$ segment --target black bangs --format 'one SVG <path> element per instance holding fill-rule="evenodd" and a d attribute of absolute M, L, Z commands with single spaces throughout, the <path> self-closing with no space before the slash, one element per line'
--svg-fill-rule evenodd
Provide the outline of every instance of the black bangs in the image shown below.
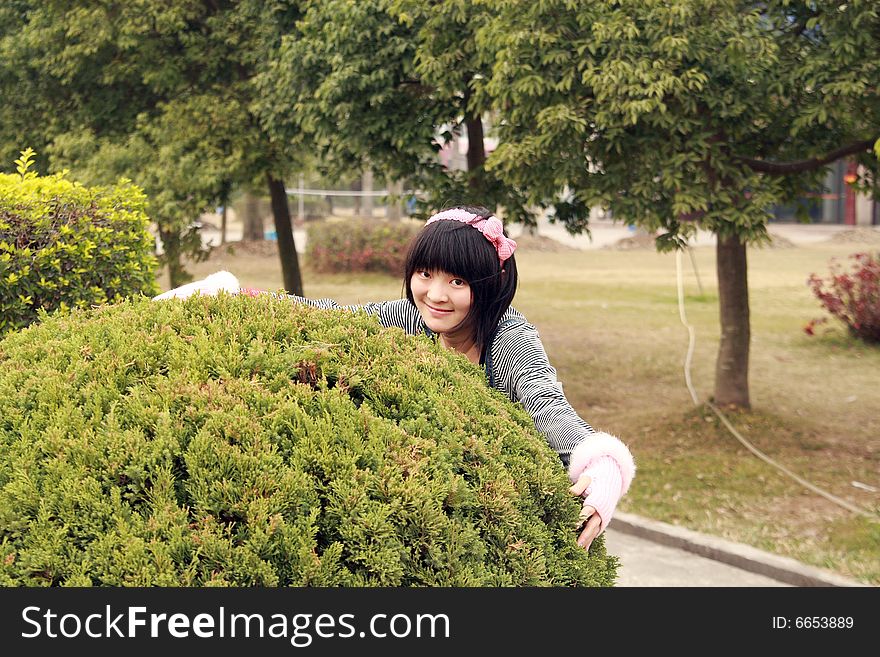
<path fill-rule="evenodd" d="M 413 269 L 407 273 L 409 278 L 416 269 L 441 270 L 462 278 L 470 283 L 499 273 L 501 268 L 495 248 L 480 232 L 471 226 L 457 221 L 444 220 L 436 222 L 424 228 L 413 241 L 407 261 L 408 269 L 411 263 Z"/>
<path fill-rule="evenodd" d="M 410 245 L 405 263 L 404 284 L 407 299 L 414 304 L 411 286 L 412 275 L 418 270 L 442 271 L 464 279 L 468 283 L 472 293 L 471 308 L 464 322 L 473 328 L 475 342 L 481 347 L 481 359 L 485 357 L 485 352 L 503 315 L 511 304 L 516 290 L 518 278 L 515 257 L 511 256 L 501 266 L 495 246 L 479 231 L 471 225 L 452 220 L 440 220 L 426 226 L 417 234 Z M 466 206 L 461 208 L 479 216 L 490 217 L 492 213 L 484 208 Z"/>

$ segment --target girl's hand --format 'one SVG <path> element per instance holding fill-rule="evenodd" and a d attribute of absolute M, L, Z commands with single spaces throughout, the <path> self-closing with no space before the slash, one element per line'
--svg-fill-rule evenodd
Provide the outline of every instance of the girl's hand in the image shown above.
<path fill-rule="evenodd" d="M 601 519 L 594 507 L 585 502 L 579 516 L 579 520 L 578 529 L 583 528 L 577 539 L 578 546 L 579 545 L 588 551 L 592 542 L 599 534 L 601 530 Z M 570 487 L 569 492 L 578 497 L 582 496 L 589 487 L 592 480 L 589 475 L 583 474 L 575 484 Z"/>

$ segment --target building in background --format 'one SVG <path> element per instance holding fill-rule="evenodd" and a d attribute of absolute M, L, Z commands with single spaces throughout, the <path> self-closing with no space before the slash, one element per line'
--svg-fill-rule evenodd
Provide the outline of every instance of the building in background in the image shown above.
<path fill-rule="evenodd" d="M 803 195 L 803 199 L 806 204 L 811 223 L 836 224 L 858 226 L 880 225 L 880 203 L 867 195 L 859 193 L 847 182 L 855 180 L 859 172 L 854 162 L 848 161 L 837 161 L 828 171 L 822 191 Z M 774 206 L 772 222 L 796 222 L 795 205 Z"/>

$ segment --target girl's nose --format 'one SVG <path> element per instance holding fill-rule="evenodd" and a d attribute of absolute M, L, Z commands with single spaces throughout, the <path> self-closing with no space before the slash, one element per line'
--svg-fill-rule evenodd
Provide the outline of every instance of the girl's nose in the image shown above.
<path fill-rule="evenodd" d="M 447 296 L 445 286 L 440 281 L 433 281 L 427 291 L 427 296 L 429 300 L 441 302 L 447 300 Z"/>

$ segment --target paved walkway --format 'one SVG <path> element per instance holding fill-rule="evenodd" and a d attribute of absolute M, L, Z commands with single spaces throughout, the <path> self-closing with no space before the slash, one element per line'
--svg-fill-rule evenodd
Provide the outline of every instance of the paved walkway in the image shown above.
<path fill-rule="evenodd" d="M 777 587 L 790 585 L 769 577 L 757 574 L 676 548 L 663 545 L 657 542 L 627 534 L 609 528 L 606 532 L 606 547 L 608 552 L 617 556 L 621 562 L 617 586 L 625 587 Z"/>
<path fill-rule="evenodd" d="M 745 545 L 623 512 L 618 511 L 606 532 L 606 547 L 609 552 L 619 557 L 621 564 L 617 586 L 626 587 L 772 587 L 795 586 L 820 587 L 861 587 L 865 585 L 827 570 L 814 567 Z"/>

